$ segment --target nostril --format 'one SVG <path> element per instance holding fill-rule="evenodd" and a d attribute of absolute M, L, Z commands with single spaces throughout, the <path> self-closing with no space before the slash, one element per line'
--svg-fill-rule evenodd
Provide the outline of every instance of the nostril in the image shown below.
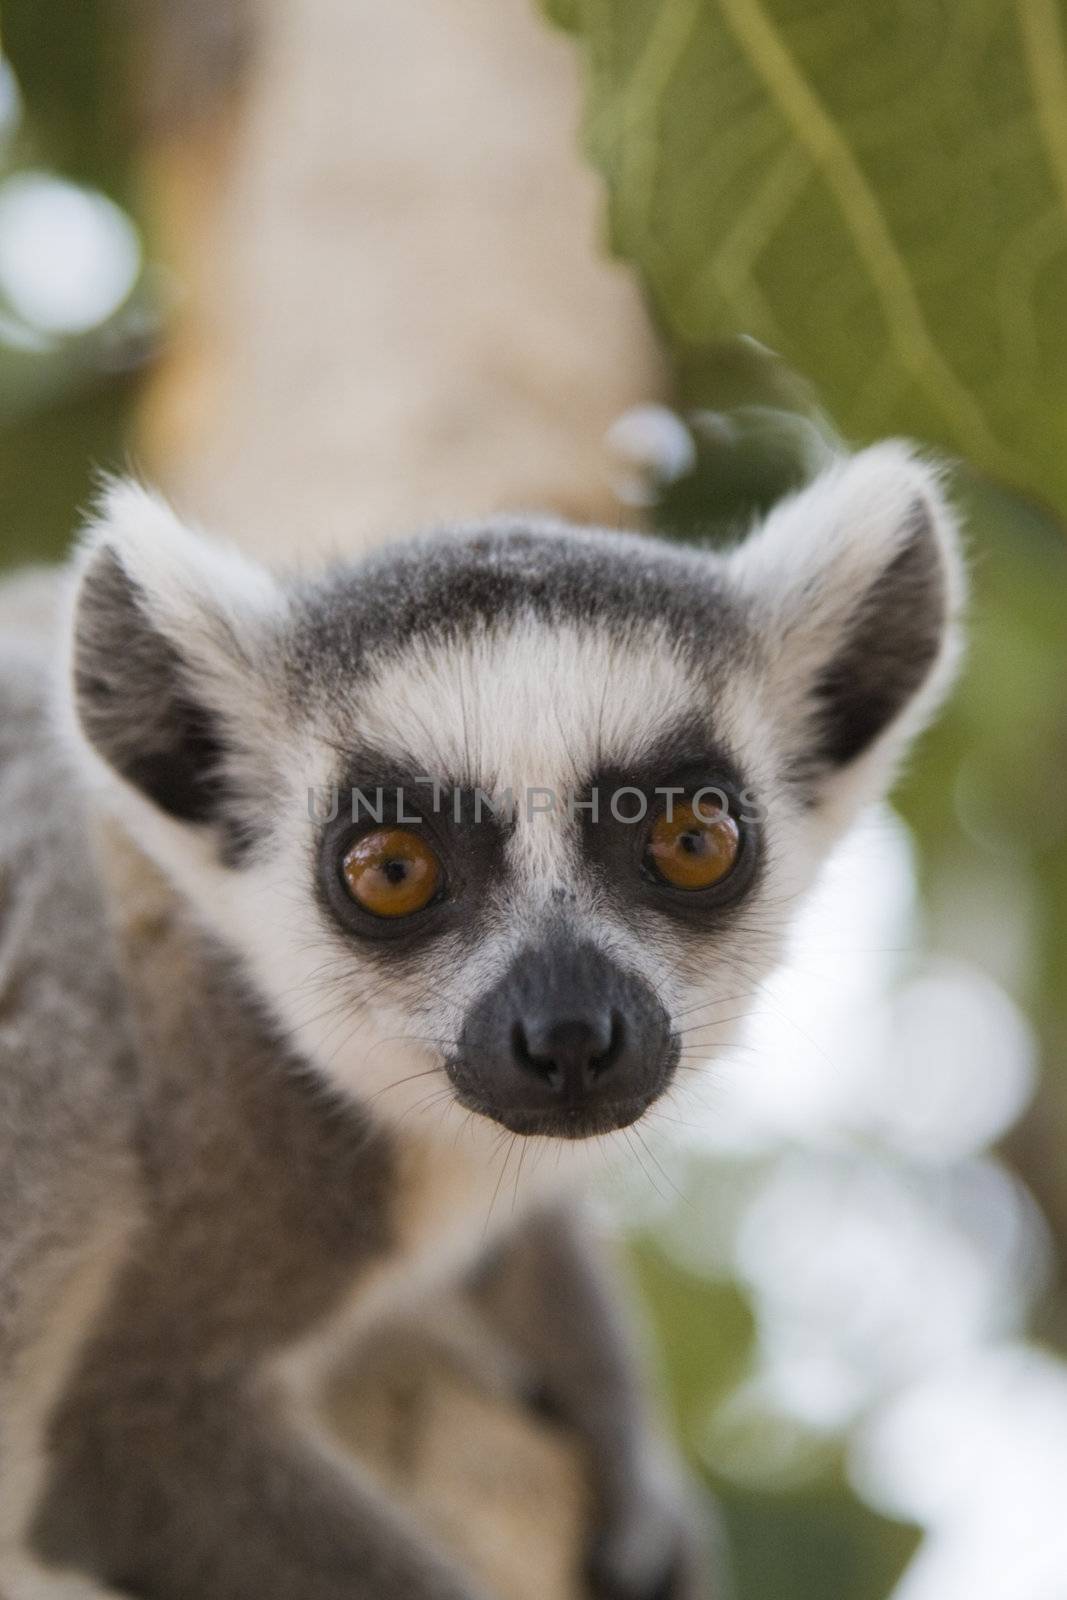
<path fill-rule="evenodd" d="M 520 1020 L 513 1025 L 511 1040 L 513 1054 L 516 1061 L 523 1067 L 544 1079 L 550 1089 L 555 1090 L 562 1086 L 563 1070 L 559 1063 L 551 1056 L 532 1050 L 525 1027 Z"/>
<path fill-rule="evenodd" d="M 612 1011 L 610 1022 L 610 1031 L 606 1047 L 598 1053 L 591 1056 L 588 1065 L 589 1073 L 593 1081 L 614 1066 L 622 1054 L 625 1044 L 626 1030 L 624 1017 L 619 1011 Z"/>
<path fill-rule="evenodd" d="M 573 1093 L 588 1089 L 619 1060 L 625 1044 L 625 1026 L 621 1014 L 613 1012 L 586 1019 L 553 1019 L 541 1024 L 518 1021 L 513 1025 L 511 1037 L 513 1057 L 522 1068 L 537 1075 L 555 1092 L 565 1087 Z"/>

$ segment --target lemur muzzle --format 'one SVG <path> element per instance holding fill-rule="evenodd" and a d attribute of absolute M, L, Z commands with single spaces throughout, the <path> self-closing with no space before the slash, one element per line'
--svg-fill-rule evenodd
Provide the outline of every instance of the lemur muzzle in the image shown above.
<path fill-rule="evenodd" d="M 582 1138 L 624 1127 L 636 1120 L 668 1086 L 678 1059 L 667 1013 L 648 984 L 592 945 L 563 940 L 523 950 L 501 978 L 473 1007 L 461 1031 L 457 1055 L 447 1066 L 462 1102 L 516 1132 Z"/>

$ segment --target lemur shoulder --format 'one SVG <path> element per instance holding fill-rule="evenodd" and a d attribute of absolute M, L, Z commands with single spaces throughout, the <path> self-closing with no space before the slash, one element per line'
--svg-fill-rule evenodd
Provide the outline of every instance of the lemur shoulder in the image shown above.
<path fill-rule="evenodd" d="M 738 1007 L 776 961 L 793 906 L 859 808 L 878 796 L 950 682 L 963 586 L 957 532 L 936 473 L 904 446 L 886 443 L 837 464 L 725 554 L 526 519 L 445 531 L 312 576 L 272 572 L 185 527 L 157 497 L 129 483 L 110 489 L 78 555 L 59 687 L 52 650 L 6 628 L 0 674 L 0 1596 L 124 1594 L 173 1600 L 477 1600 L 477 1586 L 315 1429 L 293 1377 L 394 1296 L 459 1278 L 516 1352 L 517 1368 L 587 1442 L 597 1499 L 589 1569 L 594 1593 L 619 1600 L 691 1600 L 705 1592 L 699 1534 L 649 1416 L 613 1295 L 569 1198 L 586 1153 L 685 1092 L 681 1039 L 710 1058 L 730 1042 Z M 507 1208 L 492 1209 L 505 1143 L 519 1142 Z"/>

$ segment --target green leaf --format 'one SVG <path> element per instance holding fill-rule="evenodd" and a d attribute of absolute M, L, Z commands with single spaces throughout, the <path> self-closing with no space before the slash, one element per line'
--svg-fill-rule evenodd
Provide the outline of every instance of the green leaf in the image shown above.
<path fill-rule="evenodd" d="M 1062 0 L 853 1 L 836 5 L 799 0 L 555 0 L 556 20 L 569 20 L 583 42 L 588 78 L 586 136 L 591 155 L 608 181 L 612 246 L 639 269 L 656 312 L 678 358 L 684 404 L 719 409 L 722 341 L 749 334 L 811 379 L 839 427 L 854 440 L 902 431 L 966 455 L 980 468 L 1067 509 L 1067 25 Z"/>
<path fill-rule="evenodd" d="M 574 30 L 580 25 L 580 0 L 544 0 L 544 9 L 551 20 L 565 29 Z"/>

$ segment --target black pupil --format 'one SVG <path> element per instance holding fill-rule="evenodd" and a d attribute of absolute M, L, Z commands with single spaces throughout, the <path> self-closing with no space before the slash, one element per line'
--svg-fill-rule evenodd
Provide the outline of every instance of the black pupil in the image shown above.
<path fill-rule="evenodd" d="M 683 850 L 691 855 L 700 855 L 704 853 L 706 848 L 706 836 L 701 832 L 691 831 L 680 835 L 679 842 Z"/>
<path fill-rule="evenodd" d="M 383 863 L 382 869 L 390 885 L 400 885 L 405 881 L 408 874 L 408 867 L 406 861 L 394 858 Z"/>

